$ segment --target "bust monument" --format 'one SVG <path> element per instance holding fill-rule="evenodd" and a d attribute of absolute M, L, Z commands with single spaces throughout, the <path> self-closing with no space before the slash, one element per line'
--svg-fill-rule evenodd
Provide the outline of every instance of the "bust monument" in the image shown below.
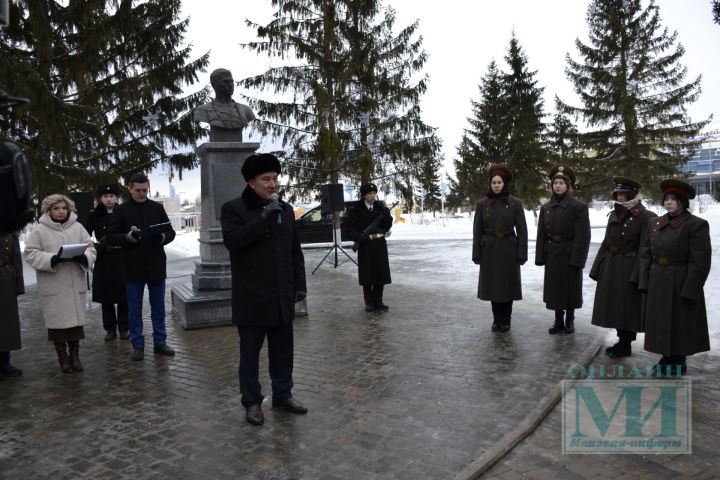
<path fill-rule="evenodd" d="M 234 91 L 234 83 L 231 71 L 221 68 L 213 71 L 210 76 L 210 81 L 215 93 L 215 98 L 210 102 L 197 107 L 194 112 L 193 121 L 210 123 L 210 142 L 242 142 L 242 132 L 249 122 L 255 120 L 255 116 L 251 109 L 246 105 L 235 102 L 231 97 Z"/>

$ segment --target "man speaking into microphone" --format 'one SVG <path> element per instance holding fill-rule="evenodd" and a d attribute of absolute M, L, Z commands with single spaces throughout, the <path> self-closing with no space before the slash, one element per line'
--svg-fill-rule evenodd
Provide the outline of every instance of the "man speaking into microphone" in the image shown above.
<path fill-rule="evenodd" d="M 232 280 L 232 321 L 237 327 L 240 339 L 239 379 L 242 403 L 246 410 L 246 420 L 253 425 L 263 425 L 264 418 L 261 406 L 264 399 L 258 378 L 260 351 L 266 336 L 268 340 L 269 372 L 272 384 L 272 407 L 299 414 L 307 413 L 307 409 L 292 397 L 293 337 L 294 304 L 306 297 L 306 285 L 304 259 L 295 225 L 292 206 L 278 199 L 278 176 L 281 172 L 280 162 L 273 154 L 264 153 L 248 156 L 241 170 L 247 184 L 241 196 L 224 204 L 221 210 L 221 224 L 224 244 L 230 253 Z"/>

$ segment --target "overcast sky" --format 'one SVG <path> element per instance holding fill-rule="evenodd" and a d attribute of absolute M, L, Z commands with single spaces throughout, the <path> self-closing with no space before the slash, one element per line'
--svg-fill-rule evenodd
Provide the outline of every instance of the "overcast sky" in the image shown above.
<path fill-rule="evenodd" d="M 478 85 L 493 58 L 504 69 L 504 58 L 513 30 L 528 57 L 530 69 L 537 70 L 538 85 L 545 88 L 545 112 L 553 114 L 555 94 L 570 102 L 575 96 L 564 74 L 566 53 L 578 59 L 574 43 L 576 38 L 586 39 L 587 32 L 585 17 L 589 2 L 584 0 L 506 0 L 502 1 L 450 0 L 431 2 L 412 0 L 391 0 L 384 3 L 395 8 L 397 15 L 396 28 L 403 28 L 418 19 L 424 47 L 429 56 L 424 70 L 429 76 L 429 86 L 421 104 L 425 122 L 437 128 L 441 139 L 448 172 L 471 111 L 470 101 L 478 99 Z M 245 25 L 245 18 L 263 25 L 270 20 L 273 12 L 269 0 L 185 0 L 182 17 L 189 17 L 190 23 L 186 38 L 194 47 L 195 57 L 210 50 L 210 64 L 200 83 L 209 83 L 209 72 L 219 67 L 231 69 L 236 80 L 260 73 L 282 63 L 240 48 L 239 43 L 255 40 L 255 31 Z M 687 49 L 681 63 L 688 68 L 688 81 L 702 74 L 702 95 L 690 109 L 692 120 L 703 120 L 716 113 L 710 129 L 720 129 L 720 65 L 716 48 L 720 43 L 720 25 L 712 23 L 711 0 L 658 0 L 663 25 L 678 32 L 678 41 Z M 198 172 L 184 174 L 184 182 L 174 181 L 175 189 L 191 200 L 200 193 Z M 167 194 L 169 182 L 158 171 L 152 176 L 154 189 Z M 272 140 L 253 134 L 245 139 L 261 143 L 260 151 L 274 149 Z"/>

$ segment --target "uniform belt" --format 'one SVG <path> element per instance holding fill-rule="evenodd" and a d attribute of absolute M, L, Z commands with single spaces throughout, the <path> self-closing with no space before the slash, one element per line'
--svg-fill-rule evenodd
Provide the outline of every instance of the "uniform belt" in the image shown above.
<path fill-rule="evenodd" d="M 369 234 L 369 239 L 373 240 L 376 239 L 382 238 L 386 236 L 386 234 L 379 233 Z"/>
<path fill-rule="evenodd" d="M 547 234 L 549 235 L 545 235 L 546 240 L 550 242 L 556 243 L 565 241 L 570 240 L 574 237 L 563 236 L 559 235 L 551 235 Z"/>
<path fill-rule="evenodd" d="M 486 232 L 485 235 L 488 236 L 493 237 L 497 239 L 502 239 L 506 238 L 515 237 L 516 235 L 514 231 L 512 232 Z"/>
<path fill-rule="evenodd" d="M 680 259 L 664 257 L 653 257 L 653 261 L 657 264 L 661 266 L 683 266 L 688 264 L 688 259 Z"/>
<path fill-rule="evenodd" d="M 625 258 L 626 257 L 636 257 L 637 255 L 637 251 L 635 250 L 628 250 L 628 247 L 616 246 L 608 246 L 607 251 L 612 254 L 624 253 Z"/>

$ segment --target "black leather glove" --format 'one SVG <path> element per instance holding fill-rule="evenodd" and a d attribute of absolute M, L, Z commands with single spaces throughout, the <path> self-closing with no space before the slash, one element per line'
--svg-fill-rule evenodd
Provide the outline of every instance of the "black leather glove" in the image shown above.
<path fill-rule="evenodd" d="M 301 301 L 305 299 L 307 294 L 303 291 L 297 291 L 295 295 L 295 302 L 297 302 Z"/>
<path fill-rule="evenodd" d="M 272 216 L 278 212 L 282 212 L 283 208 L 278 202 L 273 202 L 266 205 L 262 211 L 261 216 L 266 219 L 270 218 Z"/>
<path fill-rule="evenodd" d="M 83 254 L 75 256 L 74 255 L 71 260 L 85 266 L 88 266 L 88 262 L 87 257 Z"/>
<path fill-rule="evenodd" d="M 128 242 L 133 243 L 138 243 L 140 239 L 141 235 L 141 230 L 140 230 L 135 227 L 131 227 L 131 230 L 127 233 L 126 238 Z"/>
<path fill-rule="evenodd" d="M 58 264 L 62 262 L 62 260 L 56 255 L 54 255 L 51 259 L 51 268 L 53 268 Z"/>

